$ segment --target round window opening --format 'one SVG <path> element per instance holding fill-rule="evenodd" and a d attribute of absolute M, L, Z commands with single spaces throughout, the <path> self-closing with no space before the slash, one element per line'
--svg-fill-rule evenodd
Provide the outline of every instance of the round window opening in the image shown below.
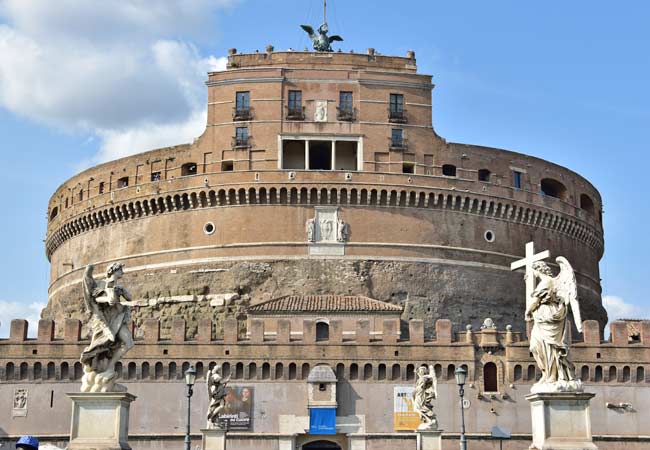
<path fill-rule="evenodd" d="M 215 226 L 212 222 L 208 222 L 204 225 L 203 229 L 204 233 L 208 235 L 210 235 L 214 233 L 215 231 Z"/>
<path fill-rule="evenodd" d="M 487 230 L 484 235 L 485 240 L 488 242 L 494 242 L 495 238 L 493 231 L 489 230 Z"/>

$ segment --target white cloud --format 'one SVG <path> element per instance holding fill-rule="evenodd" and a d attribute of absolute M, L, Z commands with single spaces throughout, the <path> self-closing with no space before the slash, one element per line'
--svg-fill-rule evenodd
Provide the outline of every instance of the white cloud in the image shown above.
<path fill-rule="evenodd" d="M 8 337 L 10 329 L 10 324 L 12 319 L 26 319 L 29 323 L 29 337 L 35 337 L 37 333 L 38 320 L 40 319 L 40 312 L 46 305 L 42 303 L 35 302 L 31 303 L 10 302 L 6 301 L 0 301 L 0 329 L 0 338 L 4 338 Z"/>
<path fill-rule="evenodd" d="M 201 134 L 205 125 L 206 91 L 203 82 L 208 71 L 225 68 L 225 59 L 201 55 L 192 41 L 215 38 L 215 15 L 221 9 L 235 4 L 239 0 L 128 0 L 93 2 L 81 0 L 59 0 L 55 2 L 26 2 L 22 0 L 0 0 L 0 18 L 5 18 L 5 24 L 0 24 L 0 106 L 37 122 L 75 132 L 85 132 L 103 139 L 100 153 L 88 159 L 93 163 L 161 146 L 184 143 Z"/>
<path fill-rule="evenodd" d="M 605 295 L 603 298 L 603 303 L 608 315 L 608 323 L 605 329 L 605 337 L 609 337 L 609 325 L 612 321 L 620 319 L 650 319 L 650 307 L 646 306 L 641 306 L 627 302 L 619 296 L 611 295 Z"/>

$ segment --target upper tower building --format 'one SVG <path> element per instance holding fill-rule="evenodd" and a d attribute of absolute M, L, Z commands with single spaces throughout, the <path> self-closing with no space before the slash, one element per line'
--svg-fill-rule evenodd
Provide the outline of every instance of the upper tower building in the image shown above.
<path fill-rule="evenodd" d="M 511 273 L 510 262 L 521 257 L 526 241 L 570 259 L 577 273 L 584 318 L 607 322 L 600 296 L 599 261 L 603 253 L 600 194 L 588 181 L 572 171 L 540 159 L 505 150 L 447 142 L 434 132 L 431 113 L 433 84 L 430 75 L 418 74 L 414 52 L 404 57 L 383 56 L 370 49 L 367 54 L 332 52 L 277 52 L 269 47 L 265 53 L 240 54 L 231 49 L 227 70 L 208 74 L 208 118 L 205 132 L 194 143 L 150 151 L 93 167 L 66 181 L 50 198 L 46 251 L 51 263 L 51 283 L 45 316 L 62 318 L 82 314 L 81 278 L 84 266 L 92 262 L 101 269 L 115 260 L 123 261 L 138 304 L 134 317 L 184 315 L 191 325 L 203 316 L 219 320 L 233 314 L 243 319 L 244 306 L 284 295 L 334 294 L 361 295 L 403 306 L 403 319 L 423 318 L 431 335 L 435 318 L 451 318 L 458 326 L 479 325 L 486 316 L 523 328 L 524 288 L 520 273 Z"/>

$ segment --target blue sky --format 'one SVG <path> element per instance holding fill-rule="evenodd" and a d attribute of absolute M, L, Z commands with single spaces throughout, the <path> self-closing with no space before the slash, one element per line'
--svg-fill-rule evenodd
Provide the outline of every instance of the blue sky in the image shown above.
<path fill-rule="evenodd" d="M 384 54 L 401 55 L 415 49 L 420 72 L 434 76 L 433 109 L 434 127 L 446 140 L 499 147 L 538 156 L 575 170 L 593 182 L 604 197 L 606 253 L 601 263 L 602 288 L 612 317 L 650 316 L 650 301 L 642 286 L 650 274 L 646 264 L 650 248 L 646 225 L 650 218 L 647 179 L 649 161 L 646 131 L 650 122 L 650 26 L 650 3 L 639 1 L 616 3 L 600 1 L 546 2 L 496 1 L 438 2 L 426 1 L 328 1 L 330 30 L 346 39 L 339 47 L 363 53 L 369 46 Z M 187 142 L 201 133 L 205 118 L 205 71 L 222 67 L 229 47 L 248 53 L 272 43 L 278 49 L 304 49 L 309 41 L 299 25 L 321 23 L 321 0 L 134 0 L 106 1 L 62 0 L 55 2 L 15 0 L 0 0 L 0 192 L 4 193 L 0 226 L 1 263 L 0 282 L 0 335 L 6 334 L 10 317 L 35 317 L 47 299 L 48 265 L 43 248 L 48 198 L 58 185 L 81 168 L 97 162 L 161 146 Z"/>

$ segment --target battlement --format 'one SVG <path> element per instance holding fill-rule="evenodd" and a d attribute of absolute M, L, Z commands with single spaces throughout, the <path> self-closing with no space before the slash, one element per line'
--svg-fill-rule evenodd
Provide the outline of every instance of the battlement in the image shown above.
<path fill-rule="evenodd" d="M 435 322 L 436 339 L 424 339 L 424 322 L 420 319 L 410 320 L 403 333 L 399 319 L 391 318 L 383 320 L 382 331 L 371 331 L 369 319 L 357 319 L 357 332 L 342 332 L 341 319 L 321 320 L 304 319 L 301 330 L 293 330 L 291 319 L 277 319 L 277 331 L 265 332 L 265 320 L 255 318 L 250 320 L 250 329 L 242 333 L 241 322 L 234 318 L 227 318 L 223 324 L 223 332 L 217 337 L 214 332 L 214 321 L 208 318 L 200 319 L 196 336 L 188 337 L 185 319 L 172 319 L 168 337 L 162 335 L 161 319 L 149 318 L 138 324 L 132 323 L 132 330 L 137 344 L 197 343 L 245 344 L 264 345 L 345 345 L 350 344 L 369 345 L 456 345 L 469 344 L 485 349 L 527 345 L 527 339 L 507 326 L 505 330 L 499 330 L 490 321 L 476 332 L 469 327 L 463 332 L 454 332 L 451 321 L 442 318 Z M 29 322 L 23 319 L 13 319 L 11 323 L 10 336 L 0 340 L 0 345 L 23 343 L 43 344 L 56 343 L 84 343 L 90 341 L 82 336 L 82 326 L 80 320 L 68 319 L 62 324 L 47 319 L 39 320 L 37 338 L 28 338 Z M 633 347 L 650 347 L 650 320 L 638 321 L 639 337 L 629 338 L 627 321 L 615 321 L 610 324 L 611 335 L 609 341 L 602 341 L 599 322 L 587 319 L 583 324 L 582 340 L 573 340 L 573 346 L 601 346 L 605 348 L 628 346 Z M 317 337 L 316 329 L 317 323 L 326 324 L 326 330 L 323 336 Z M 55 329 L 58 325 L 63 327 L 62 339 L 55 339 Z"/>

